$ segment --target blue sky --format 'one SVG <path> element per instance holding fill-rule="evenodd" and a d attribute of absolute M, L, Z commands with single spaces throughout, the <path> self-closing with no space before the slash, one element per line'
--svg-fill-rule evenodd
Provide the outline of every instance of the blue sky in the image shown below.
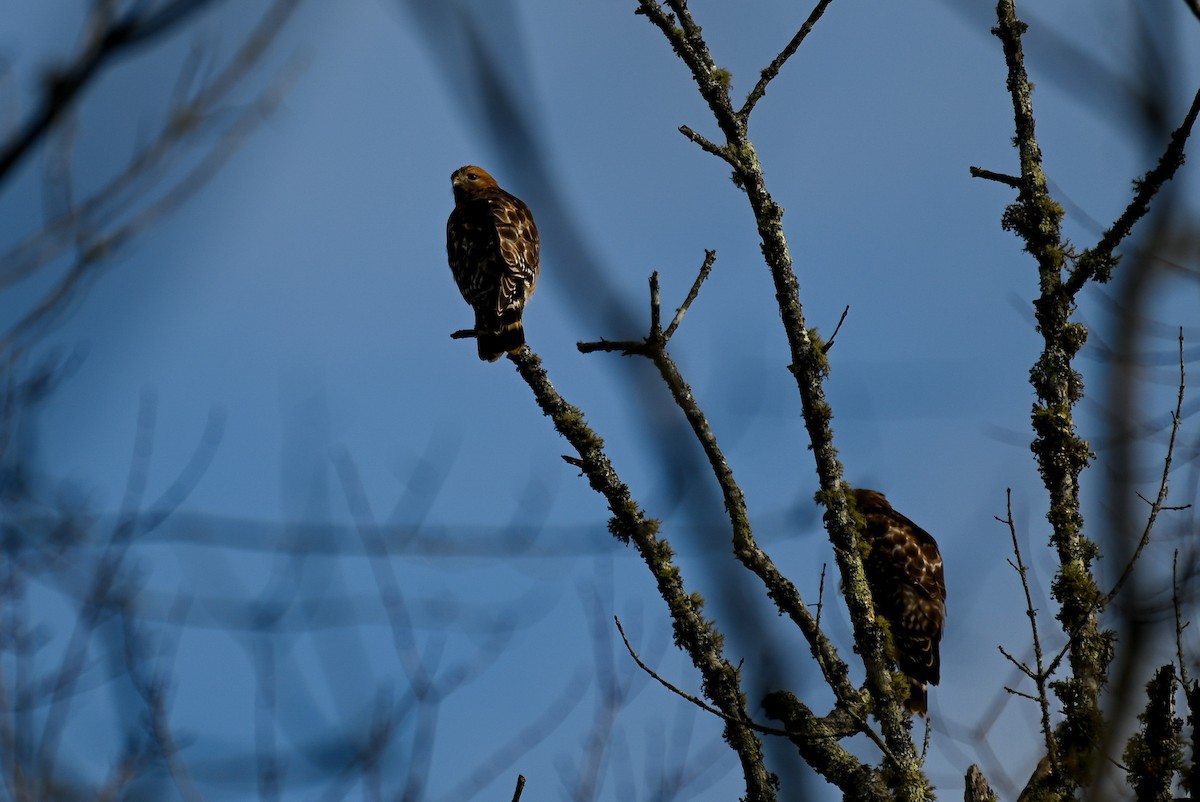
<path fill-rule="evenodd" d="M 282 522 L 337 523 L 337 543 L 355 543 L 335 460 L 351 458 L 375 514 L 444 547 L 393 558 L 405 590 L 421 600 L 417 642 L 445 642 L 445 660 L 466 659 L 485 637 L 469 625 L 510 606 L 520 626 L 487 671 L 445 702 L 427 798 L 453 793 L 465 755 L 483 756 L 592 666 L 592 627 L 615 649 L 614 670 L 640 694 L 621 716 L 639 772 L 655 736 L 678 746 L 691 710 L 638 674 L 608 622 L 615 611 L 666 676 L 695 691 L 697 676 L 671 648 L 665 612 L 636 558 L 606 534 L 604 505 L 558 456 L 567 450 L 507 362 L 488 366 L 448 333 L 471 323 L 444 261 L 451 170 L 477 162 L 531 206 L 543 232 L 543 275 L 526 317 L 528 337 L 562 394 L 584 409 L 625 479 L 677 549 L 691 588 L 706 594 L 718 619 L 754 587 L 729 576 L 719 500 L 709 475 L 684 473 L 700 458 L 650 366 L 610 354 L 579 355 L 576 341 L 640 336 L 648 325 L 646 277 L 661 272 L 664 308 L 675 309 L 709 248 L 718 251 L 716 268 L 671 345 L 747 492 L 758 537 L 814 603 L 821 564 L 830 558 L 811 497 L 816 488 L 772 293 L 747 206 L 722 165 L 677 134 L 678 125 L 714 130 L 684 67 L 631 3 L 452 3 L 468 9 L 530 122 L 538 160 L 486 124 L 486 102 L 465 79 L 470 49 L 460 28 L 431 38 L 428 18 L 398 0 L 303 4 L 268 60 L 264 80 L 298 57 L 307 65 L 284 102 L 203 190 L 122 254 L 46 343 L 86 353 L 39 419 L 42 466 L 106 511 L 120 504 L 142 399 L 151 392 L 157 413 L 149 495 L 165 490 L 195 447 L 213 410 L 224 418 L 224 437 L 180 518 L 132 553 L 145 572 L 147 617 L 173 593 L 262 599 L 288 560 L 257 543 L 284 542 Z M 968 762 L 987 759 L 945 732 L 979 725 L 979 702 L 1015 681 L 995 647 L 1026 644 L 1020 587 L 1007 564 L 1008 532 L 995 523 L 1007 487 L 1043 591 L 1051 576 L 1038 478 L 1028 449 L 1029 371 L 1039 348 L 1029 311 L 1037 276 L 1017 240 L 998 225 L 1011 191 L 969 176 L 969 166 L 1016 171 L 1003 61 L 987 7 L 929 0 L 903 4 L 835 3 L 756 109 L 750 128 L 785 221 L 809 322 L 828 334 L 848 304 L 828 386 L 838 446 L 850 481 L 877 488 L 941 540 L 951 600 L 943 685 L 933 691 L 932 778 L 952 797 Z M 1097 75 L 1079 80 L 1069 41 L 1122 75 L 1130 72 L 1129 14 L 1114 3 L 1063 2 L 1037 9 L 1027 41 L 1046 168 L 1069 207 L 1068 233 L 1084 246 L 1124 207 L 1131 181 L 1154 163 L 1137 144 L 1128 103 Z M 93 186 L 128 158 L 133 142 L 158 119 L 190 42 L 227 54 L 264 3 L 219 4 L 195 29 L 113 68 L 79 109 L 78 183 Z M 252 743 L 250 639 L 226 633 L 199 603 L 178 639 L 174 718 L 203 755 Z M 384 626 L 369 634 L 297 641 L 282 655 L 281 705 L 355 722 L 370 712 L 381 687 L 404 688 Z M 692 3 L 739 97 L 807 13 L 790 2 Z M 1 4 L 0 48 L 13 66 L 2 92 L 27 104 L 35 69 L 76 41 L 80 3 Z M 519 770 L 529 778 L 529 798 L 563 798 L 564 760 L 579 760 L 592 725 L 593 682 L 559 728 L 482 788 L 481 798 L 503 798 Z M 308 559 L 299 591 L 371 597 L 374 581 L 356 544 L 352 554 Z M 992 745 L 1018 785 L 1034 752 L 1033 707 L 1012 700 L 991 732 Z M 0 198 L 0 247 L 37 227 L 42 205 L 36 158 Z M 797 634 L 771 623 L 730 638 L 731 659 L 759 660 L 766 641 L 802 676 L 806 649 Z M 1196 328 L 1196 283 L 1183 282 L 1154 303 L 1159 321 Z M 1162 4 L 1187 62 L 1179 74 L 1196 74 L 1199 28 L 1180 4 Z M 718 750 L 711 798 L 733 798 L 738 786 L 732 762 Z M 7 322 L 44 286 L 33 281 L 0 299 Z M 208 531 L 244 532 L 247 544 L 187 545 Z M 1195 87 L 1171 86 L 1171 121 L 1180 120 Z M 1200 180 L 1185 167 L 1177 189 L 1193 209 Z M 505 538 L 541 530 L 533 549 L 506 553 Z M 699 745 L 714 739 L 718 726 L 703 716 L 691 723 Z M 437 618 L 448 598 L 463 611 L 459 628 Z M 1084 298 L 1083 320 L 1105 321 L 1096 294 Z M 319 693 L 323 670 L 357 681 Z M 614 769 L 598 798 L 624 798 Z M 1149 400 L 1169 409 L 1172 373 Z M 828 624 L 841 645 L 850 643 L 840 611 Z"/>

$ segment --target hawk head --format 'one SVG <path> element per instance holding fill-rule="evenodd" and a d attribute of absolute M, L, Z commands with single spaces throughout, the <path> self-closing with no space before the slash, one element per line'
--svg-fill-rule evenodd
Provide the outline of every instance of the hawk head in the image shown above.
<path fill-rule="evenodd" d="M 451 177 L 453 190 L 456 201 L 472 197 L 487 189 L 497 188 L 498 184 L 495 180 L 487 171 L 480 167 L 472 165 L 466 165 L 453 172 Z"/>

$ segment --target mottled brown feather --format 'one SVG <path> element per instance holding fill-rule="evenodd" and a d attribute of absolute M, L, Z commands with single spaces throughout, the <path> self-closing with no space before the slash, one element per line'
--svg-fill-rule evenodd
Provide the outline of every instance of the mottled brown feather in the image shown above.
<path fill-rule="evenodd" d="M 898 668 L 913 681 L 909 701 L 910 710 L 921 715 L 927 714 L 927 683 L 937 685 L 940 679 L 940 641 L 944 630 L 946 590 L 943 563 L 937 543 L 930 534 L 894 509 L 883 494 L 873 490 L 854 490 L 856 505 L 865 522 L 861 537 L 868 548 L 863 567 L 875 601 L 877 613 L 888 621 L 896 654 Z"/>

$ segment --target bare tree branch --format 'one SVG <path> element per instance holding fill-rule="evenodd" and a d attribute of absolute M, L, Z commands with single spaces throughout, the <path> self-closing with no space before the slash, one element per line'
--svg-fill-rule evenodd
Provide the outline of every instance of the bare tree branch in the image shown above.
<path fill-rule="evenodd" d="M 774 281 L 776 297 L 792 361 L 789 367 L 795 379 L 819 481 L 818 501 L 826 507 L 825 523 L 841 575 L 853 627 L 856 649 L 865 664 L 869 686 L 889 753 L 895 761 L 888 775 L 901 799 L 923 799 L 928 791 L 907 719 L 893 693 L 884 655 L 884 635 L 875 619 L 872 599 L 856 544 L 856 531 L 847 500 L 842 468 L 832 441 L 831 409 L 825 397 L 824 382 L 829 368 L 820 338 L 806 326 L 790 249 L 783 232 L 783 211 L 768 191 L 763 170 L 747 131 L 747 121 L 734 110 L 728 94 L 729 73 L 718 68 L 685 0 L 639 0 L 639 12 L 660 30 L 687 67 L 727 143 L 716 147 L 734 167 L 734 181 L 745 192 L 756 220 L 763 256 Z"/>
<path fill-rule="evenodd" d="M 1150 508 L 1145 525 L 1137 546 L 1122 572 L 1110 591 L 1100 600 L 1100 606 L 1105 607 L 1113 601 L 1131 574 L 1143 550 L 1149 542 L 1159 513 L 1165 509 L 1186 509 L 1188 505 L 1180 507 L 1166 507 L 1165 503 L 1168 492 L 1170 474 L 1177 435 L 1180 428 L 1185 391 L 1186 375 L 1184 355 L 1184 331 L 1180 326 L 1178 336 L 1179 380 L 1176 406 L 1172 413 L 1172 425 L 1157 494 L 1153 501 L 1144 499 Z"/>
<path fill-rule="evenodd" d="M 540 408 L 553 422 L 556 429 L 575 449 L 590 485 L 607 500 L 613 516 L 609 526 L 610 532 L 624 543 L 632 543 L 656 580 L 659 592 L 671 611 L 676 643 L 685 650 L 702 675 L 704 692 L 721 710 L 738 722 L 749 718 L 738 682 L 737 670 L 722 656 L 722 638 L 714 623 L 703 617 L 700 595 L 686 593 L 679 570 L 672 563 L 673 551 L 665 541 L 658 538 L 658 520 L 647 518 L 617 474 L 603 449 L 603 442 L 586 423 L 581 411 L 564 400 L 550 382 L 539 358 L 527 346 L 507 355 L 533 392 Z M 749 801 L 764 802 L 775 799 L 770 774 L 765 768 L 761 742 L 748 726 L 727 721 L 724 734 L 741 761 Z"/>
<path fill-rule="evenodd" d="M 743 120 L 747 120 L 755 105 L 765 94 L 768 85 L 779 73 L 784 64 L 796 52 L 833 0 L 819 0 L 801 27 L 784 48 L 762 72 L 759 80 L 749 94 L 738 114 Z"/>
<path fill-rule="evenodd" d="M 1053 674 L 1053 668 L 1047 669 L 1044 664 L 1040 633 L 1037 617 L 1037 609 L 1034 603 L 1028 579 L 1029 570 L 1023 560 L 1012 512 L 1011 487 L 1006 492 L 1006 519 L 996 519 L 1006 525 L 1009 531 L 1016 562 L 1014 567 L 1020 577 L 1026 601 L 1026 614 L 1029 619 L 1035 659 L 1036 671 L 1030 670 L 1005 653 L 1007 657 L 1034 681 L 1037 689 L 1037 696 L 1031 697 L 1038 703 L 1041 716 L 1041 726 L 1048 759 L 1051 767 L 1055 767 L 1058 757 L 1058 745 L 1051 723 L 1048 681 Z"/>
<path fill-rule="evenodd" d="M 1076 265 L 1064 285 L 1066 292 L 1073 297 L 1089 281 L 1108 282 L 1118 260 L 1113 251 L 1129 236 L 1137 223 L 1149 212 L 1151 201 L 1175 175 L 1184 162 L 1185 147 L 1200 111 L 1200 89 L 1198 89 L 1183 121 L 1173 134 L 1157 165 L 1134 183 L 1135 191 L 1133 199 L 1114 224 L 1106 231 L 1095 246 L 1079 255 Z"/>

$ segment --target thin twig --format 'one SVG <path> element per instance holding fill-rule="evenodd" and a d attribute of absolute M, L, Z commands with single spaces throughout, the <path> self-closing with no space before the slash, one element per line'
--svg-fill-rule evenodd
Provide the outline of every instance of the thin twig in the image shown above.
<path fill-rule="evenodd" d="M 729 163 L 736 168 L 738 166 L 727 148 L 719 146 L 686 125 L 682 125 L 679 130 L 682 134 L 691 141 L 699 146 L 705 151 Z"/>
<path fill-rule="evenodd" d="M 801 27 L 784 48 L 761 73 L 760 78 L 749 94 L 738 114 L 745 123 L 756 104 L 765 94 L 768 85 L 778 74 L 785 63 L 797 50 L 833 0 L 819 0 Z"/>
<path fill-rule="evenodd" d="M 614 621 L 628 652 L 637 665 L 647 674 L 665 688 L 708 713 L 729 722 L 750 727 L 765 734 L 775 735 L 785 737 L 791 737 L 796 734 L 789 731 L 760 724 L 748 718 L 740 719 L 735 719 L 710 705 L 702 699 L 679 688 L 661 676 L 642 661 L 632 646 L 618 617 L 614 615 Z"/>
<path fill-rule="evenodd" d="M 996 646 L 1001 654 L 1015 667 L 1022 673 L 1031 679 L 1037 680 L 1038 674 L 1016 658 L 1001 645 Z"/>
<path fill-rule="evenodd" d="M 756 722 L 748 717 L 740 719 L 734 719 L 711 706 L 698 697 L 679 688 L 668 681 L 643 662 L 633 648 L 624 630 L 618 617 L 614 615 L 614 620 L 629 654 L 641 669 L 665 688 L 711 714 L 724 720 L 744 725 L 764 734 L 790 738 L 816 738 L 801 732 L 776 728 Z M 882 738 L 872 730 L 864 720 L 858 719 L 853 730 L 840 731 L 827 733 L 824 738 L 833 740 L 861 732 L 866 735 L 885 753 L 887 748 Z"/>
<path fill-rule="evenodd" d="M 619 352 L 626 356 L 637 355 L 645 355 L 647 348 L 646 341 L 613 341 L 602 338 L 598 341 L 584 342 L 577 342 L 577 348 L 580 353 L 607 352 Z"/>
<path fill-rule="evenodd" d="M 1102 236 L 1097 244 L 1080 255 L 1077 265 L 1064 285 L 1072 297 L 1090 280 L 1107 281 L 1116 262 L 1113 252 L 1130 234 L 1133 228 L 1148 212 L 1153 199 L 1167 182 L 1171 181 L 1184 162 L 1186 144 L 1200 112 L 1200 89 L 1198 89 L 1181 125 L 1172 134 L 1170 140 L 1157 165 L 1134 183 L 1136 190 L 1133 198 L 1117 220 Z"/>
<path fill-rule="evenodd" d="M 848 304 L 843 310 L 832 334 L 827 341 L 823 344 L 821 349 L 823 353 L 828 353 L 833 346 L 836 338 L 843 324 L 847 318 L 850 307 Z"/>
<path fill-rule="evenodd" d="M 295 9 L 299 0 L 276 0 L 238 50 L 209 81 L 190 97 L 173 97 L 168 118 L 152 142 L 138 150 L 122 169 L 90 195 L 0 256 L 0 288 L 15 283 L 71 248 L 81 253 L 97 251 L 96 243 L 112 243 L 116 238 L 104 230 L 116 228 L 121 218 L 133 217 L 135 208 L 161 183 L 161 176 L 172 174 L 172 166 L 183 157 L 183 145 L 215 129 L 232 130 L 247 111 L 234 109 L 227 115 L 220 106 L 248 76 Z M 181 71 L 181 77 L 191 71 L 190 60 Z M 268 90 L 263 97 L 278 93 Z M 233 126 L 226 121 L 233 115 Z"/>
<path fill-rule="evenodd" d="M 815 623 L 819 630 L 823 609 L 823 597 L 826 575 L 827 563 L 823 563 L 819 583 L 817 608 L 816 612 Z"/>
<path fill-rule="evenodd" d="M 1113 588 L 1098 602 L 1101 609 L 1112 602 L 1132 573 L 1139 558 L 1150 539 L 1159 512 L 1166 510 L 1180 510 L 1188 508 L 1190 505 L 1171 507 L 1164 506 L 1168 491 L 1169 479 L 1176 439 L 1181 423 L 1186 381 L 1183 328 L 1180 326 L 1178 334 L 1179 378 L 1176 407 L 1172 412 L 1172 425 L 1156 498 L 1152 502 L 1138 494 L 1151 508 L 1137 546 Z"/>
<path fill-rule="evenodd" d="M 657 271 L 651 273 L 650 281 L 651 327 L 651 335 L 656 336 L 660 335 L 662 331 L 661 324 L 661 307 L 660 298 L 659 275 Z"/>
<path fill-rule="evenodd" d="M 970 172 L 971 176 L 997 182 L 1013 188 L 1020 189 L 1022 182 L 1021 178 L 980 168 L 975 166 L 970 166 Z"/>
<path fill-rule="evenodd" d="M 108 185 L 113 195 L 95 196 L 94 203 L 116 207 L 97 211 L 97 215 L 113 218 L 112 229 L 98 234 L 90 232 L 73 265 L 0 340 L 0 350 L 7 350 L 38 327 L 46 326 L 64 313 L 70 300 L 114 253 L 195 194 L 197 190 L 213 177 L 244 141 L 279 104 L 299 73 L 300 62 L 294 60 L 289 69 L 252 103 L 237 111 L 227 129 L 198 161 L 151 203 L 136 212 L 131 207 L 150 190 L 135 191 L 138 182 L 163 160 L 167 152 L 182 140 L 182 134 L 173 123 L 155 145 L 139 155 L 124 173 Z M 267 42 L 290 13 L 297 0 L 279 0 L 240 49 L 232 64 L 246 68 L 260 55 Z M 36 268 L 40 255 L 25 253 L 26 242 L 12 252 L 18 257 L 17 274 Z M 67 231 L 88 222 L 88 217 L 76 209 L 51 225 Z M 196 114 L 212 113 L 214 87 L 208 87 L 191 111 Z M 231 65 L 217 80 L 233 82 L 244 76 Z M 22 258 L 32 260 L 23 266 L 19 263 Z M 116 221 L 126 211 L 125 220 Z"/>
<path fill-rule="evenodd" d="M 1073 641 L 1070 637 L 1046 668 L 1045 673 L 1047 677 L 1052 676 L 1057 672 L 1058 667 L 1069 652 Z"/>
<path fill-rule="evenodd" d="M 1030 621 L 1035 660 L 1036 671 L 1032 672 L 1025 666 L 1005 653 L 1016 666 L 1034 680 L 1038 692 L 1036 697 L 1028 697 L 1038 702 L 1041 716 L 1041 724 L 1047 752 L 1052 766 L 1056 765 L 1058 752 L 1056 739 L 1051 725 L 1049 692 L 1047 682 L 1054 669 L 1046 670 L 1037 618 L 1037 610 L 1034 604 L 1028 578 L 1029 569 L 1023 562 L 1011 507 L 1011 487 L 1006 492 L 1006 519 L 995 518 L 1007 526 L 1016 560 L 1014 567 L 1020 577 L 1026 603 L 1026 614 Z"/>
<path fill-rule="evenodd" d="M 1032 701 L 1040 702 L 1039 698 L 1015 689 L 1009 686 L 1004 686 L 1004 690 L 1008 692 L 1009 694 Z"/>
<path fill-rule="evenodd" d="M 1174 615 L 1175 627 L 1176 655 L 1180 671 L 1180 684 L 1186 689 L 1189 685 L 1187 669 L 1187 662 L 1184 658 L 1183 641 L 1183 629 L 1187 626 L 1182 622 L 1177 571 L 1178 565 L 1179 550 L 1175 549 L 1173 553 L 1172 570 L 1172 600 Z"/>
<path fill-rule="evenodd" d="M 94 31 L 87 46 L 71 65 L 55 72 L 47 83 L 39 105 L 27 121 L 19 127 L 15 135 L 0 147 L 0 182 L 4 181 L 18 164 L 72 106 L 79 95 L 100 73 L 103 68 L 120 54 L 163 34 L 212 0 L 175 0 L 158 10 L 139 16 L 131 13 L 118 20 L 110 19 L 108 24 Z"/>
<path fill-rule="evenodd" d="M 711 272 L 715 262 L 716 256 L 715 250 L 705 249 L 706 254 L 698 275 L 688 293 L 682 305 L 678 308 L 674 317 L 663 335 L 664 340 L 670 340 L 679 326 L 684 315 L 698 296 L 701 286 Z"/>
<path fill-rule="evenodd" d="M 512 798 L 512 802 L 519 802 L 525 786 L 526 780 L 525 776 L 519 774 L 517 779 L 513 797 Z"/>

